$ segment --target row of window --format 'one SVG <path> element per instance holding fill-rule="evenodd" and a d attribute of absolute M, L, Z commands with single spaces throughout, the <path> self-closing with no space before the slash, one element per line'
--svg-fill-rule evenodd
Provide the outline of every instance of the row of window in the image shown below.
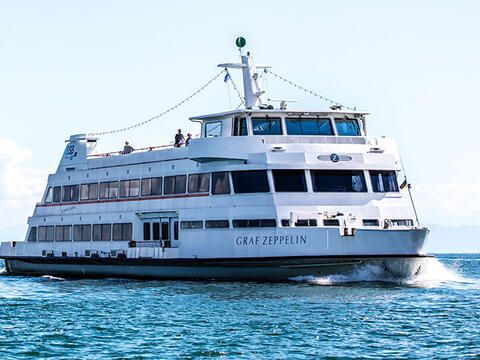
<path fill-rule="evenodd" d="M 75 185 L 49 187 L 45 199 L 45 203 L 53 203 L 108 199 L 143 197 L 190 193 L 210 193 L 210 187 L 212 195 L 223 194 L 231 194 L 229 172 L 216 172 L 187 175 L 183 175 L 116 181 Z M 368 192 L 363 170 L 310 170 L 314 192 Z M 270 187 L 266 170 L 254 170 L 250 171 L 235 171 L 231 172 L 234 194 L 270 192 Z M 307 184 L 304 170 L 272 170 L 274 188 L 275 192 L 307 192 Z M 396 172 L 392 170 L 376 171 L 369 171 L 373 192 L 399 192 Z"/>
<path fill-rule="evenodd" d="M 132 223 L 118 223 L 112 224 L 108 223 L 106 224 L 95 224 L 69 225 L 45 226 L 31 227 L 27 240 L 35 242 L 56 241 L 108 241 L 112 240 L 121 241 L 128 241 L 132 240 Z"/>
<path fill-rule="evenodd" d="M 285 120 L 285 128 L 288 135 L 316 135 L 331 136 L 336 135 L 343 136 L 361 136 L 361 130 L 357 119 L 351 119 L 346 117 L 333 119 L 317 117 L 287 117 Z M 253 135 L 283 135 L 282 120 L 280 117 L 272 117 L 267 116 L 263 117 L 252 117 L 251 120 Z M 205 137 L 219 137 L 222 133 L 222 121 L 219 121 L 206 123 L 205 128 Z M 234 119 L 233 136 L 244 136 L 248 135 L 247 118 L 238 118 Z M 334 127 L 336 131 L 335 135 Z"/>

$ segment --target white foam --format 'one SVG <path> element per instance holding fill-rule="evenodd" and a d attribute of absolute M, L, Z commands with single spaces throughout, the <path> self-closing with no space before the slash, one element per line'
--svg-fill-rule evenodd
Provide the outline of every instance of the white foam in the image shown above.
<path fill-rule="evenodd" d="M 318 285 L 333 285 L 349 283 L 372 282 L 383 282 L 401 284 L 409 286 L 428 287 L 434 287 L 447 284 L 471 284 L 480 282 L 463 277 L 456 269 L 448 267 L 443 264 L 436 258 L 428 258 L 423 260 L 418 270 L 413 274 L 405 274 L 405 276 L 394 275 L 382 266 L 371 264 L 366 264 L 359 267 L 349 274 L 335 274 L 324 276 L 303 276 L 292 278 L 290 280 Z"/>
<path fill-rule="evenodd" d="M 64 278 L 52 276 L 50 275 L 43 275 L 42 278 L 50 280 L 54 280 L 61 281 L 65 280 Z"/>

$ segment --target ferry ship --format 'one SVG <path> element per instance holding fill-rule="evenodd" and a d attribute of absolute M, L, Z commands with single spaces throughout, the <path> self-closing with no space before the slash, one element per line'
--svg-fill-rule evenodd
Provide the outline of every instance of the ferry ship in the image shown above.
<path fill-rule="evenodd" d="M 221 64 L 227 82 L 232 80 L 228 69 L 240 69 L 243 81 L 242 108 L 189 118 L 201 126 L 200 136 L 189 141 L 188 146 L 172 145 L 136 150 L 130 153 L 93 154 L 99 136 L 84 134 L 70 136 L 56 172 L 50 175 L 44 194 L 28 221 L 28 230 L 24 240 L 0 243 L 0 258 L 5 260 L 6 270 L 13 274 L 50 275 L 80 277 L 119 277 L 175 279 L 266 280 L 281 281 L 300 276 L 319 276 L 350 273 L 365 265 L 375 265 L 398 276 L 409 276 L 418 271 L 427 255 L 424 248 L 429 230 L 420 226 L 408 184 L 399 177 L 404 171 L 394 139 L 382 137 L 367 137 L 366 113 L 336 104 L 325 110 L 289 110 L 287 100 L 273 106 L 266 100 L 258 79 L 265 73 L 273 73 L 268 66 L 256 66 L 251 53 L 241 54 L 239 63 Z"/>

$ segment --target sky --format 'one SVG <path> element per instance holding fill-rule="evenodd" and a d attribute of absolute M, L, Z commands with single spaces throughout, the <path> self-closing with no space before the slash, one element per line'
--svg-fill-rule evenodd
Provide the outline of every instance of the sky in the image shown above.
<path fill-rule="evenodd" d="M 452 239 L 451 251 L 461 242 L 463 250 L 480 252 L 480 175 L 478 156 L 479 115 L 475 108 L 480 92 L 480 3 L 473 1 L 298 1 L 174 1 L 22 1 L 0 1 L 0 240 L 23 239 L 26 220 L 44 189 L 48 173 L 54 172 L 65 146 L 64 141 L 72 134 L 94 132 L 124 127 L 147 119 L 174 105 L 218 73 L 217 63 L 239 61 L 234 39 L 243 35 L 257 62 L 272 65 L 274 71 L 304 86 L 339 102 L 371 113 L 367 120 L 368 135 L 394 137 L 399 146 L 422 223 L 439 229 L 468 227 L 470 236 L 463 239 Z M 199 129 L 187 119 L 191 116 L 230 109 L 239 103 L 231 87 L 220 79 L 180 109 L 134 131 L 101 137 L 97 151 L 119 150 L 126 139 L 135 147 L 170 143 L 177 128 L 196 133 Z M 280 82 L 270 76 L 265 81 L 268 97 L 297 99 L 296 108 L 325 108 L 329 105 Z M 435 247 L 435 235 L 432 230 L 431 251 L 444 250 Z M 238 73 L 233 79 L 240 85 Z"/>

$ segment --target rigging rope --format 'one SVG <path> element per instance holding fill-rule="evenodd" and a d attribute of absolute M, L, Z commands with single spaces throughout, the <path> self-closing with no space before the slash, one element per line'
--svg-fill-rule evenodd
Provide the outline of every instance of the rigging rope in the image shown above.
<path fill-rule="evenodd" d="M 269 69 L 265 68 L 264 71 L 265 73 L 269 73 L 281 80 L 303 91 L 321 99 L 334 105 L 338 106 L 343 107 L 349 110 L 356 111 L 356 108 L 349 107 L 335 101 L 319 94 L 312 91 L 285 78 L 278 74 L 277 74 Z"/>
<path fill-rule="evenodd" d="M 230 81 L 235 91 L 241 102 L 241 104 L 236 108 L 238 109 L 242 104 L 245 108 L 246 107 L 245 100 L 235 83 L 229 72 L 227 68 L 225 68 L 224 71 L 226 72 L 226 76 L 225 78 Z"/>
<path fill-rule="evenodd" d="M 99 136 L 117 133 L 123 132 L 128 130 L 142 126 L 165 115 L 170 112 L 176 109 L 184 104 L 203 91 L 207 87 L 222 75 L 227 69 L 222 69 L 221 71 L 201 87 L 192 94 L 173 106 L 159 114 L 152 117 L 148 119 L 130 126 L 113 130 L 103 131 L 104 132 L 91 133 L 88 135 L 95 136 Z"/>

